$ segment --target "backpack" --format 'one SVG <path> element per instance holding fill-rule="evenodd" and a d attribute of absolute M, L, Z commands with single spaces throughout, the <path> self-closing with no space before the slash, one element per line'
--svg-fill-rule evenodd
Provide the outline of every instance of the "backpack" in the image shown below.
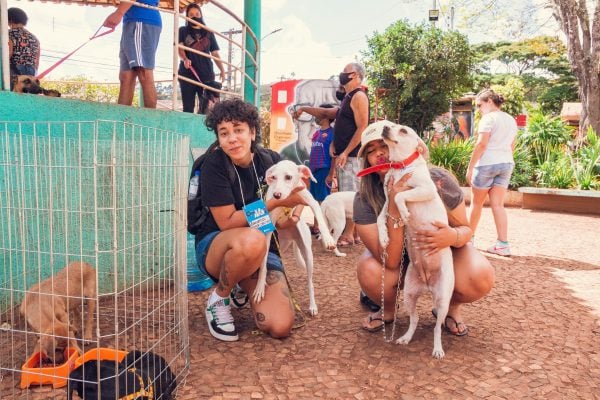
<path fill-rule="evenodd" d="M 202 188 L 199 184 L 196 196 L 192 199 L 188 199 L 187 231 L 195 236 L 200 232 L 202 225 L 206 220 L 210 212 L 209 208 L 202 205 Z M 202 166 L 208 155 L 218 148 L 218 142 L 214 142 L 209 147 L 202 155 L 195 160 L 192 166 L 190 177 L 190 181 L 195 176 L 196 170 L 201 172 Z M 256 147 L 255 152 L 264 166 L 269 166 L 275 163 L 271 152 L 261 147 Z M 228 161 L 226 168 L 229 181 L 233 184 L 236 178 L 236 173 L 232 163 Z"/>

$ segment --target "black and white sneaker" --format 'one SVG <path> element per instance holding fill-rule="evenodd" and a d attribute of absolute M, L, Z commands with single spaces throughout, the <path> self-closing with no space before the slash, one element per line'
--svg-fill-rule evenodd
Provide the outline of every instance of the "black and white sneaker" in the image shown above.
<path fill-rule="evenodd" d="M 221 299 L 207 306 L 205 313 L 210 333 L 216 338 L 223 341 L 237 341 L 239 337 L 236 330 L 233 317 L 231 313 L 230 298 L 224 298 L 226 299 Z"/>
<path fill-rule="evenodd" d="M 234 307 L 238 309 L 242 308 L 247 304 L 249 300 L 248 296 L 240 286 L 236 284 L 232 290 L 230 294 L 231 304 Z"/>

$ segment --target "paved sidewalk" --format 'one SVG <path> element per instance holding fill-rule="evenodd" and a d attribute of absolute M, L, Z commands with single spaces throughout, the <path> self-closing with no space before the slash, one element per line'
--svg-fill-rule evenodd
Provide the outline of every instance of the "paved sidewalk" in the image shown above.
<path fill-rule="evenodd" d="M 257 334 L 248 308 L 233 312 L 240 333 L 240 342 L 222 343 L 210 337 L 203 314 L 207 293 L 190 293 L 191 370 L 184 385 L 179 387 L 177 399 L 211 398 L 216 399 L 447 399 L 600 399 L 600 308 L 600 280 L 600 217 L 539 212 L 509 208 L 510 239 L 514 257 L 489 257 L 496 270 L 496 286 L 487 297 L 462 309 L 471 333 L 466 337 L 456 337 L 444 334 L 442 338 L 446 355 L 442 361 L 431 358 L 434 319 L 430 315 L 431 301 L 429 296 L 422 296 L 419 302 L 420 323 L 412 342 L 407 346 L 383 342 L 382 332 L 371 334 L 360 329 L 361 320 L 368 313 L 360 306 L 354 263 L 363 248 L 355 245 L 344 259 L 323 251 L 315 242 L 315 288 L 320 313 L 283 341 Z M 288 254 L 284 260 L 295 292 L 303 309 L 308 305 L 305 276 Z M 476 244 L 481 248 L 487 247 L 496 238 L 490 209 L 484 209 Z M 396 337 L 407 328 L 408 316 L 401 308 Z"/>

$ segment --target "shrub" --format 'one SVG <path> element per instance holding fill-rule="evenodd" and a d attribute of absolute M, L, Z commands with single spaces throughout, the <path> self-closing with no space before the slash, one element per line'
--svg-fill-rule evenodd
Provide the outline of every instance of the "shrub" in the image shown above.
<path fill-rule="evenodd" d="M 534 158 L 533 161 L 535 166 L 540 166 L 547 161 L 552 153 L 559 151 L 563 151 L 572 136 L 572 130 L 559 117 L 555 117 L 544 115 L 541 111 L 534 109 L 529 115 L 527 128 L 522 137 L 523 145 L 527 147 Z"/>
<path fill-rule="evenodd" d="M 537 171 L 537 184 L 542 187 L 557 188 L 563 189 L 572 188 L 575 180 L 574 175 L 569 156 L 563 152 L 555 151 L 549 153 L 547 158 L 539 167 Z"/>
<path fill-rule="evenodd" d="M 516 139 L 515 148 L 513 155 L 515 165 L 509 185 L 509 189 L 515 189 L 526 186 L 531 186 L 533 183 L 535 172 L 535 168 L 532 162 L 529 150 L 522 140 L 522 132 L 519 133 Z"/>
<path fill-rule="evenodd" d="M 465 176 L 473 148 L 473 139 L 466 140 L 454 139 L 447 142 L 439 141 L 437 143 L 429 142 L 430 162 L 435 165 L 442 167 L 452 172 L 456 177 L 461 185 L 466 185 L 466 180 Z"/>
<path fill-rule="evenodd" d="M 589 190 L 600 188 L 600 141 L 595 131 L 590 127 L 587 132 L 583 145 L 574 151 L 569 153 L 569 157 L 578 189 Z"/>

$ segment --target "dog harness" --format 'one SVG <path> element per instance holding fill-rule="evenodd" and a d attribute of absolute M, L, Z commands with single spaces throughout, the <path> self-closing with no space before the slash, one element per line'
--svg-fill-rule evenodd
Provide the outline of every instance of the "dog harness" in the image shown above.
<path fill-rule="evenodd" d="M 133 400 L 144 397 L 149 400 L 154 400 L 154 392 L 152 383 L 149 385 L 148 390 L 146 390 L 143 377 L 136 370 L 136 368 L 131 368 L 127 370 L 134 373 L 138 380 L 140 385 L 140 390 L 136 392 L 123 397 L 120 397 L 119 400 Z"/>
<path fill-rule="evenodd" d="M 404 169 L 407 167 L 419 157 L 420 153 L 416 150 L 412 155 L 405 159 L 399 162 L 392 162 L 380 164 L 367 168 L 362 170 L 357 173 L 357 177 L 361 177 L 375 172 L 384 171 L 391 169 L 391 168 L 396 169 Z"/>

